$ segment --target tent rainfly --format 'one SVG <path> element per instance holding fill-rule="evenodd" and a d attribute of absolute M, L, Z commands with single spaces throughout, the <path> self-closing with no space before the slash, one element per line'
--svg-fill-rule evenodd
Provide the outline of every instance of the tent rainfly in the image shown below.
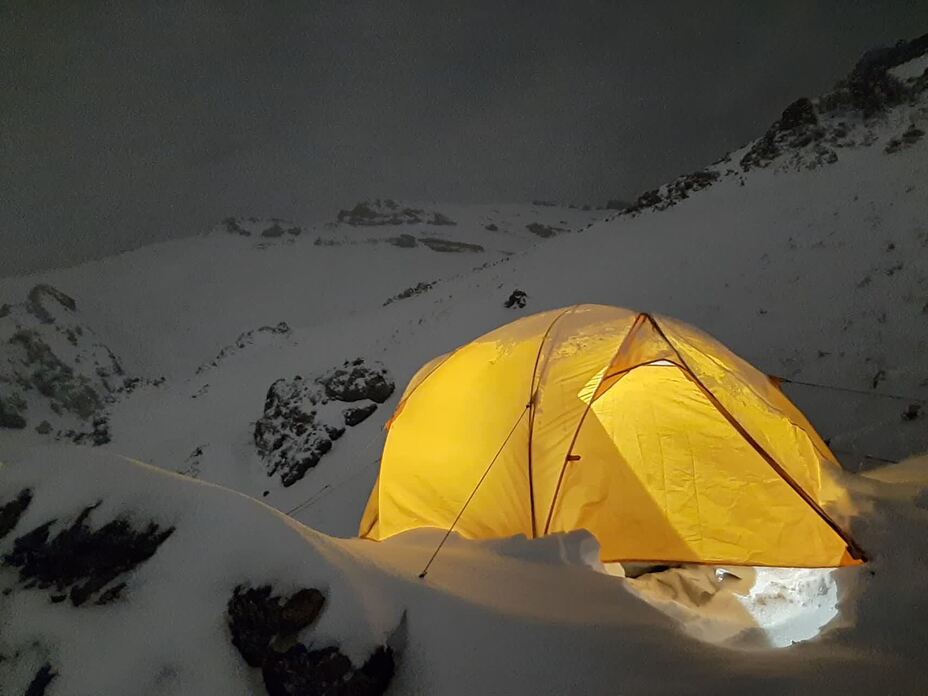
<path fill-rule="evenodd" d="M 362 518 L 360 536 L 378 541 L 413 528 L 451 528 L 468 538 L 487 539 L 521 534 L 532 537 L 585 528 L 598 537 L 603 562 L 628 561 L 811 567 L 854 565 L 864 561 L 863 552 L 825 510 L 847 494 L 838 482 L 839 464 L 825 442 L 775 382 L 706 334 L 671 318 L 600 305 L 580 305 L 521 318 L 426 364 L 411 380 L 390 422 L 378 478 Z"/>

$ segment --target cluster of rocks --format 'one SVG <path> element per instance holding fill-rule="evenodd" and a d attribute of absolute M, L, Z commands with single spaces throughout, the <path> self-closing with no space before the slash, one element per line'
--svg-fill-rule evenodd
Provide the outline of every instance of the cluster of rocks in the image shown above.
<path fill-rule="evenodd" d="M 551 225 L 547 225 L 537 222 L 533 222 L 526 225 L 528 231 L 542 238 L 549 238 L 561 233 L 568 231 L 566 228 L 556 227 Z"/>
<path fill-rule="evenodd" d="M 235 588 L 227 606 L 227 623 L 232 643 L 248 666 L 260 669 L 268 696 L 294 696 L 298 694 L 311 694 L 319 696 L 378 696 L 386 691 L 394 675 L 395 663 L 393 651 L 387 646 L 379 647 L 362 665 L 357 666 L 335 645 L 320 647 L 313 642 L 310 647 L 300 640 L 300 635 L 314 624 L 324 609 L 326 597 L 317 588 L 303 588 L 288 597 L 274 594 L 272 586 L 249 587 L 242 585 Z"/>
<path fill-rule="evenodd" d="M 869 146 L 878 140 L 872 122 L 892 108 L 917 99 L 928 89 L 928 70 L 912 78 L 900 79 L 893 74 L 893 69 L 928 53 L 928 34 L 910 41 L 900 41 L 894 46 L 870 51 L 863 56 L 847 78 L 839 82 L 833 90 L 817 99 L 800 98 L 789 105 L 763 135 L 748 148 L 739 161 L 740 169 L 722 166 L 730 161 L 728 156 L 712 167 L 681 177 L 666 185 L 643 193 L 634 204 L 623 208 L 619 214 L 636 214 L 646 209 L 661 210 L 676 204 L 694 192 L 709 187 L 725 176 L 741 176 L 744 172 L 773 165 L 780 170 L 813 169 L 835 163 L 841 148 Z M 889 141 L 884 149 L 888 153 L 896 152 L 917 142 L 923 135 L 923 130 L 913 123 L 902 135 Z"/>
<path fill-rule="evenodd" d="M 243 218 L 228 217 L 221 221 L 221 229 L 230 234 L 248 237 L 260 237 L 272 239 L 282 237 L 286 235 L 294 237 L 298 236 L 303 232 L 300 227 L 288 221 L 278 218 L 261 219 L 253 217 Z"/>
<path fill-rule="evenodd" d="M 164 528 L 151 521 L 136 528 L 128 518 L 118 517 L 95 529 L 88 525 L 89 516 L 100 502 L 85 508 L 70 524 L 54 534 L 50 531 L 59 521 L 52 519 L 14 539 L 11 553 L 2 556 L 3 565 L 18 570 L 19 582 L 24 589 L 46 590 L 53 604 L 67 600 L 76 608 L 92 600 L 99 605 L 119 600 L 127 585 L 127 575 L 155 554 L 158 548 L 174 531 L 173 527 Z M 26 489 L 0 509 L 0 540 L 12 530 L 32 501 L 32 491 Z"/>
<path fill-rule="evenodd" d="M 423 224 L 441 226 L 458 224 L 443 213 L 433 210 L 403 206 L 391 199 L 378 199 L 371 201 L 358 202 L 351 210 L 340 210 L 337 216 L 337 222 L 353 226 L 409 225 L 416 224 Z"/>
<path fill-rule="evenodd" d="M 915 144 L 925 135 L 925 131 L 918 127 L 913 122 L 899 137 L 890 139 L 884 150 L 888 155 L 908 148 Z"/>
<path fill-rule="evenodd" d="M 27 428 L 30 413 L 34 412 L 40 420 L 37 429 L 41 434 L 53 431 L 51 420 L 57 420 L 63 436 L 86 440 L 88 424 L 93 424 L 93 433 L 102 429 L 103 408 L 121 391 L 128 389 L 129 382 L 118 360 L 111 350 L 97 340 L 93 332 L 80 322 L 75 300 L 51 285 L 41 284 L 32 288 L 24 302 L 0 306 L 0 428 Z"/>
<path fill-rule="evenodd" d="M 219 365 L 225 359 L 252 345 L 262 337 L 289 337 L 292 332 L 291 328 L 287 323 L 282 321 L 274 325 L 266 325 L 246 331 L 240 334 L 233 343 L 222 348 L 215 358 L 199 366 L 196 370 L 196 374 L 200 374 Z"/>
<path fill-rule="evenodd" d="M 287 596 L 275 593 L 271 584 L 256 586 L 240 584 L 234 588 L 226 606 L 225 619 L 229 639 L 247 665 L 260 669 L 268 696 L 315 694 L 321 696 L 378 696 L 387 690 L 395 672 L 395 654 L 387 645 L 378 647 L 361 665 L 357 665 L 335 645 L 307 641 L 303 638 L 324 610 L 327 598 L 316 588 L 303 588 Z M 4 592 L 45 592 L 50 602 L 63 605 L 62 611 L 85 612 L 85 607 L 130 602 L 129 579 L 175 533 L 175 527 L 165 527 L 151 521 L 139 523 L 124 515 L 93 525 L 89 522 L 102 503 L 87 506 L 68 524 L 53 518 L 16 536 L 9 551 L 0 558 L 0 566 L 10 569 L 19 577 Z M 53 654 L 44 646 L 34 642 L 29 650 L 0 655 L 0 661 L 23 659 L 27 652 L 35 654 L 38 668 L 25 674 L 25 696 L 44 696 L 59 677 Z M 27 487 L 7 501 L 0 501 L 0 542 L 13 533 L 32 504 L 35 492 Z"/>
<path fill-rule="evenodd" d="M 289 486 L 298 481 L 332 449 L 333 443 L 345 433 L 345 429 L 361 423 L 392 395 L 395 385 L 385 367 L 378 363 L 367 364 L 363 358 L 357 358 L 312 379 L 304 379 L 300 376 L 290 379 L 278 379 L 270 387 L 266 396 L 263 413 L 255 425 L 253 437 L 259 455 L 264 463 L 269 476 L 279 475 L 283 486 Z"/>
<path fill-rule="evenodd" d="M 672 206 L 688 198 L 691 194 L 710 186 L 720 178 L 721 174 L 717 171 L 710 169 L 705 169 L 679 177 L 669 184 L 656 189 L 650 190 L 640 195 L 634 204 L 625 206 L 620 210 L 620 214 L 634 214 L 646 209 L 662 210 Z"/>
<path fill-rule="evenodd" d="M 510 295 L 504 303 L 504 307 L 509 309 L 516 308 L 523 308 L 526 306 L 528 297 L 526 292 L 516 289 Z"/>
<path fill-rule="evenodd" d="M 435 281 L 429 282 L 420 281 L 414 286 L 412 286 L 389 298 L 383 303 L 384 307 L 396 301 L 407 299 L 412 297 L 430 291 L 435 284 Z"/>

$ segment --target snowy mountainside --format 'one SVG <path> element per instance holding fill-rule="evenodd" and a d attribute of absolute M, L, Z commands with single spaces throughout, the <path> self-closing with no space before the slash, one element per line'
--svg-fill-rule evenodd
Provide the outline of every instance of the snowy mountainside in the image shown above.
<path fill-rule="evenodd" d="M 320 325 L 362 311 L 377 311 L 388 299 L 421 282 L 436 284 L 544 241 L 526 227 L 535 224 L 566 231 L 577 230 L 605 214 L 599 211 L 528 205 L 443 205 L 435 207 L 458 224 L 451 226 L 412 222 L 381 228 L 357 227 L 334 220 L 311 227 L 272 218 L 230 218 L 203 235 L 153 245 L 74 267 L 20 277 L 0 279 L 0 298 L 23 298 L 37 283 L 47 283 L 76 299 L 86 320 L 121 359 L 127 372 L 144 377 L 185 377 L 245 332 L 284 321 L 294 328 Z M 401 236 L 434 239 L 433 249 L 423 243 L 390 243 Z M 249 234 L 230 233 L 226 226 L 231 222 Z M 266 236 L 268 229 L 284 229 L 282 235 Z"/>
<path fill-rule="evenodd" d="M 363 618 L 329 634 L 317 647 L 343 646 L 355 671 L 383 645 L 397 645 L 394 693 L 744 693 L 886 693 L 887 673 L 903 695 L 928 691 L 924 601 L 927 475 L 924 459 L 847 478 L 856 502 L 852 532 L 872 557 L 871 564 L 820 576 L 814 605 L 836 602 L 829 630 L 820 637 L 782 651 L 750 616 L 724 628 L 726 647 L 751 645 L 757 651 L 734 651 L 706 645 L 694 607 L 654 610 L 596 567 L 588 535 L 474 544 L 453 537 L 426 581 L 414 578 L 438 541 L 428 530 L 378 544 L 334 537 L 353 537 L 374 479 L 386 421 L 406 380 L 426 361 L 525 313 L 585 303 L 604 303 L 667 314 L 703 328 L 770 375 L 861 390 L 864 395 L 784 385 L 852 471 L 874 468 L 866 454 L 893 459 L 928 450 L 928 146 L 928 45 L 921 39 L 867 56 L 830 94 L 791 104 L 764 135 L 709 166 L 643 195 L 630 208 L 589 225 L 591 213 L 558 209 L 397 204 L 366 202 L 359 218 L 385 224 L 351 224 L 352 213 L 298 234 L 262 236 L 275 223 L 256 220 L 249 236 L 218 229 L 203 237 L 158 245 L 72 269 L 0 281 L 3 296 L 24 297 L 39 282 L 67 291 L 131 374 L 167 377 L 162 384 L 144 384 L 108 406 L 110 442 L 49 457 L 34 430 L 0 430 L 0 459 L 15 462 L 0 478 L 0 507 L 15 511 L 26 487 L 36 500 L 0 543 L 0 553 L 9 554 L 17 539 L 54 517 L 56 533 L 101 498 L 84 523 L 101 526 L 125 509 L 176 530 L 131 578 L 97 588 L 101 595 L 125 580 L 129 605 L 71 607 L 25 587 L 16 567 L 0 568 L 17 618 L 35 608 L 43 622 L 36 631 L 20 618 L 0 635 L 0 654 L 38 641 L 46 652 L 23 657 L 22 685 L 48 660 L 65 686 L 87 656 L 64 637 L 72 619 L 58 611 L 96 611 L 104 629 L 151 609 L 168 579 L 183 597 L 183 583 L 170 569 L 196 554 L 194 540 L 208 548 L 213 595 L 197 594 L 208 610 L 185 618 L 223 690 L 242 693 L 260 677 L 243 673 L 221 627 L 235 586 L 283 580 L 272 590 L 284 607 L 302 590 L 350 587 L 341 606 Z M 294 480 L 283 481 L 259 450 L 261 422 L 275 429 L 269 440 L 286 462 L 303 461 L 327 434 L 331 445 Z M 165 693 L 193 693 L 188 656 L 163 653 Z M 98 463 L 115 453 L 187 474 L 107 472 Z M 363 398 L 320 402 L 325 382 L 341 368 Z M 480 246 L 484 251 L 435 251 L 422 237 Z M 560 226 L 563 218 L 582 234 L 538 235 L 528 224 Z M 351 405 L 376 408 L 354 426 L 346 426 Z M 120 665 L 101 693 L 116 693 L 127 671 Z M 526 306 L 504 306 L 515 289 L 526 293 Z M 777 633 L 803 641 L 822 627 Z M 263 505 L 203 483 L 217 483 L 261 500 Z M 362 379 L 349 376 L 355 362 L 371 368 Z M 456 224 L 427 225 L 436 210 Z M 741 601 L 721 592 L 710 604 Z M 325 428 L 352 428 L 335 440 Z M 202 490 L 216 497 L 199 507 Z"/>

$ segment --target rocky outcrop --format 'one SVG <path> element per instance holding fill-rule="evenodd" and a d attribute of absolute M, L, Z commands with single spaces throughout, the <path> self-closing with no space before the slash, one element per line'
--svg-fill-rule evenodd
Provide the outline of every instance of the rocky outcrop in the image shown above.
<path fill-rule="evenodd" d="M 887 154 L 891 154 L 909 148 L 921 139 L 925 135 L 925 131 L 918 127 L 913 122 L 899 137 L 890 139 L 884 150 Z"/>
<path fill-rule="evenodd" d="M 42 413 L 41 421 L 55 420 L 63 435 L 70 433 L 88 434 L 85 426 L 101 416 L 106 404 L 128 387 L 128 381 L 116 356 L 96 338 L 93 331 L 80 321 L 77 304 L 72 297 L 47 284 L 32 287 L 23 303 L 6 304 L 0 318 L 0 428 L 25 428 L 29 423 L 31 412 Z M 46 431 L 53 430 L 50 422 Z"/>
<path fill-rule="evenodd" d="M 510 295 L 504 303 L 504 308 L 524 308 L 526 305 L 528 296 L 524 291 L 516 289 Z"/>
<path fill-rule="evenodd" d="M 91 513 L 99 506 L 99 502 L 85 508 L 70 524 L 53 535 L 52 528 L 57 526 L 58 521 L 53 519 L 14 539 L 12 551 L 3 557 L 3 565 L 18 569 L 20 584 L 29 589 L 33 588 L 47 591 L 52 602 L 61 602 L 68 598 L 73 606 L 78 607 L 93 599 L 98 604 L 105 604 L 119 599 L 126 586 L 128 574 L 151 557 L 159 547 L 174 531 L 173 527 L 164 528 L 153 521 L 137 526 L 127 518 L 119 517 L 95 529 L 87 523 Z M 22 505 L 23 494 L 16 500 Z"/>
<path fill-rule="evenodd" d="M 325 607 L 325 596 L 317 588 L 304 588 L 287 597 L 275 595 L 270 584 L 254 588 L 241 586 L 235 588 L 227 608 L 227 620 L 232 643 L 249 666 L 261 669 L 268 696 L 295 696 L 299 694 L 312 694 L 322 696 L 374 696 L 384 693 L 392 679 L 395 668 L 393 650 L 385 646 L 378 648 L 364 664 L 358 667 L 334 645 L 319 647 L 313 640 L 311 648 L 299 641 L 299 634 L 313 625 Z"/>
<path fill-rule="evenodd" d="M 347 429 L 360 423 L 376 411 L 377 407 L 392 395 L 396 386 L 385 368 L 378 363 L 368 364 L 359 357 L 312 379 L 304 379 L 300 376 L 290 379 L 279 379 L 272 384 L 267 393 L 262 417 L 256 422 L 253 437 L 259 455 L 263 461 L 269 476 L 279 475 L 284 486 L 289 486 L 301 479 L 310 468 L 315 467 Z"/>
<path fill-rule="evenodd" d="M 292 333 L 290 326 L 285 322 L 281 321 L 274 325 L 267 325 L 246 331 L 240 334 L 233 343 L 222 348 L 212 360 L 199 366 L 196 370 L 196 374 L 201 374 L 217 366 L 227 358 L 265 339 L 277 340 L 289 338 Z"/>
<path fill-rule="evenodd" d="M 528 231 L 542 238 L 549 238 L 561 233 L 568 231 L 564 228 L 547 225 L 537 222 L 533 222 L 526 225 Z"/>
<path fill-rule="evenodd" d="M 254 217 L 243 218 L 229 217 L 222 221 L 220 229 L 227 233 L 245 237 L 259 237 L 267 239 L 274 239 L 286 236 L 291 237 L 299 236 L 302 232 L 302 228 L 288 221 L 278 218 L 261 219 Z"/>
<path fill-rule="evenodd" d="M 436 282 L 426 282 L 420 281 L 419 283 L 406 289 L 387 299 L 383 304 L 384 307 L 396 301 L 407 299 L 412 297 L 430 291 Z"/>
<path fill-rule="evenodd" d="M 378 199 L 370 201 L 363 201 L 356 204 L 352 209 L 339 211 L 337 218 L 338 223 L 356 226 L 408 225 L 423 224 L 437 226 L 448 226 L 458 224 L 446 215 L 438 211 L 402 205 L 391 199 Z"/>

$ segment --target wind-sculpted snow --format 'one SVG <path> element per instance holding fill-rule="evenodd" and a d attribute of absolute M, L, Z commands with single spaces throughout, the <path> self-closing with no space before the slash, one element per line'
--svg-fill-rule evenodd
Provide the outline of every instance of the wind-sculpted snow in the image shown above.
<path fill-rule="evenodd" d="M 132 693 L 183 694 L 316 694 L 330 696 L 375 696 L 383 693 L 391 682 L 398 657 L 386 642 L 400 621 L 399 612 L 373 587 L 363 587 L 350 557 L 310 530 L 296 527 L 268 508 L 239 495 L 90 450 L 47 448 L 29 458 L 4 462 L 0 482 L 0 640 L 0 692 L 8 694 L 90 694 L 116 696 Z"/>

